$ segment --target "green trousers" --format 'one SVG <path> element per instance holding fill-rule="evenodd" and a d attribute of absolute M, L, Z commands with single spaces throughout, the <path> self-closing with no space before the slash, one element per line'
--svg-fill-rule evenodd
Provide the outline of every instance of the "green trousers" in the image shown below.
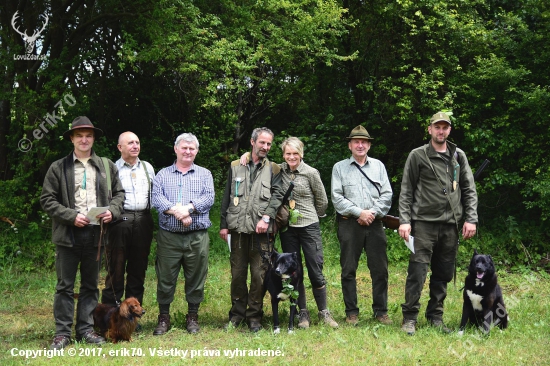
<path fill-rule="evenodd" d="M 230 256 L 232 280 L 231 281 L 231 294 L 232 306 L 229 312 L 229 320 L 236 323 L 244 321 L 261 321 L 263 314 L 263 283 L 268 264 L 262 258 L 262 250 L 265 254 L 273 249 L 273 237 L 269 236 L 269 242 L 267 235 L 247 234 L 231 231 L 231 252 Z M 250 290 L 248 290 L 247 284 L 248 270 L 250 266 Z"/>
<path fill-rule="evenodd" d="M 426 319 L 431 320 L 442 320 L 444 303 L 447 293 L 447 285 L 452 279 L 454 274 L 458 243 L 458 232 L 455 224 L 436 223 L 417 221 L 412 223 L 412 230 L 411 234 L 414 238 L 415 254 L 411 253 L 409 261 L 408 272 L 405 288 L 405 301 L 402 305 L 403 318 L 416 320 L 421 306 L 420 301 L 421 293 L 430 267 L 431 273 L 429 287 L 429 300 L 426 310 Z"/>
<path fill-rule="evenodd" d="M 199 230 L 186 233 L 173 233 L 160 228 L 157 235 L 157 255 L 155 267 L 157 276 L 157 299 L 158 303 L 164 305 L 171 304 L 173 300 L 179 273 L 182 266 L 184 272 L 186 301 L 190 303 L 201 303 L 204 299 L 204 285 L 206 280 L 208 268 L 209 239 L 207 230 Z"/>

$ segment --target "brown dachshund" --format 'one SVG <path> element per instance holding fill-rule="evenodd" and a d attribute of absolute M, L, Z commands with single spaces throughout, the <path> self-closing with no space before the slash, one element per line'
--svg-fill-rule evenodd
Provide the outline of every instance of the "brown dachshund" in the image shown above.
<path fill-rule="evenodd" d="M 114 343 L 121 341 L 131 341 L 131 336 L 138 324 L 138 320 L 145 312 L 136 298 L 131 297 L 124 300 L 119 307 L 102 304 L 98 304 L 93 313 L 94 323 L 94 328 L 98 329 L 100 333 L 105 339 L 109 338 Z"/>

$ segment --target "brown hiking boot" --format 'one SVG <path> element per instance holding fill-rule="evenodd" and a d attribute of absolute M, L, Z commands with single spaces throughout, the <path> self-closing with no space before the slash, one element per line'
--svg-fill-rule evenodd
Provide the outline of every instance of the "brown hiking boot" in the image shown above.
<path fill-rule="evenodd" d="M 154 330 L 153 335 L 163 335 L 167 332 L 170 327 L 170 315 L 168 314 L 160 314 L 158 317 L 158 324 L 156 328 Z"/>
<path fill-rule="evenodd" d="M 358 314 L 351 314 L 346 317 L 346 323 L 347 323 L 351 325 L 355 326 L 359 323 Z"/>
<path fill-rule="evenodd" d="M 59 350 L 64 348 L 69 345 L 71 341 L 69 337 L 62 335 L 58 335 L 56 336 L 55 336 L 51 345 L 50 346 L 50 350 Z"/>
<path fill-rule="evenodd" d="M 308 310 L 304 309 L 301 309 L 298 316 L 299 321 L 298 324 L 298 328 L 305 329 L 309 328 L 310 324 L 310 315 Z"/>
<path fill-rule="evenodd" d="M 330 327 L 334 328 L 338 328 L 338 324 L 333 318 L 328 309 L 323 309 L 325 310 L 319 311 L 318 315 L 320 322 L 330 326 Z"/>
<path fill-rule="evenodd" d="M 385 315 L 377 316 L 376 319 L 377 321 L 385 325 L 390 325 L 394 323 L 392 321 L 387 314 L 383 314 Z"/>
<path fill-rule="evenodd" d="M 199 332 L 200 328 L 198 322 L 198 314 L 196 313 L 188 313 L 186 317 L 186 326 L 188 333 L 194 334 Z"/>

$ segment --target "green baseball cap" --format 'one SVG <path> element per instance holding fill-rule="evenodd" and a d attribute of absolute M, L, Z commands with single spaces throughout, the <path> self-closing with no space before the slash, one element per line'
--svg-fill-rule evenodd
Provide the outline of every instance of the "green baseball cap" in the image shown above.
<path fill-rule="evenodd" d="M 449 116 L 445 113 L 440 111 L 433 115 L 430 120 L 430 125 L 432 125 L 438 122 L 445 122 L 451 125 L 451 121 Z"/>

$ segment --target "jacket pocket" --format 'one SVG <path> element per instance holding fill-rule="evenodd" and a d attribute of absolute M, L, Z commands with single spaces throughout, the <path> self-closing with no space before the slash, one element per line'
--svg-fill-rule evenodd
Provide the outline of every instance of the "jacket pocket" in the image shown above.
<path fill-rule="evenodd" d="M 260 198 L 263 200 L 269 201 L 269 200 L 271 196 L 271 189 L 270 184 L 263 181 L 260 183 L 262 184 Z"/>
<path fill-rule="evenodd" d="M 227 210 L 227 214 L 226 219 L 227 225 L 229 230 L 237 229 L 239 225 L 239 215 L 242 208 L 240 204 L 236 206 L 231 202 Z"/>

